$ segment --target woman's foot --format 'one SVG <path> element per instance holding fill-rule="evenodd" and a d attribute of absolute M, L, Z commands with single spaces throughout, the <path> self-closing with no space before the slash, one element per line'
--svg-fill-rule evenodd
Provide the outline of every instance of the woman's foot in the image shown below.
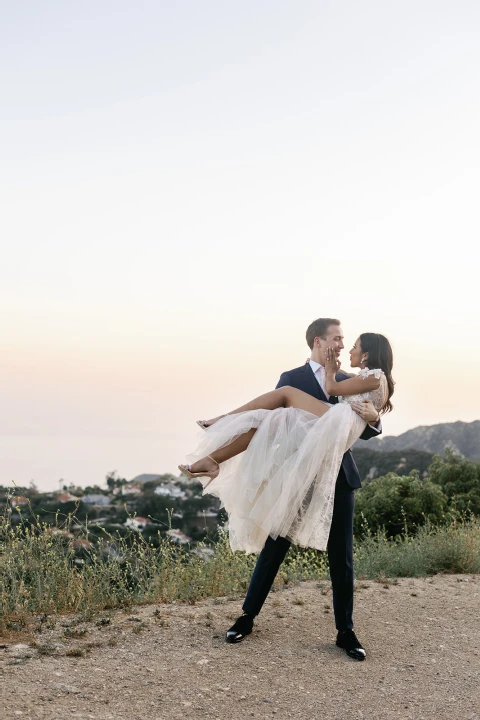
<path fill-rule="evenodd" d="M 209 475 L 218 471 L 219 467 L 218 463 L 209 456 L 208 456 L 188 466 L 188 467 L 192 473 L 197 473 L 202 472 Z"/>
<path fill-rule="evenodd" d="M 218 476 L 220 470 L 220 466 L 214 459 L 208 456 L 190 465 L 179 465 L 178 467 L 182 473 L 191 478 L 209 477 L 210 481 L 203 487 L 207 487 L 208 484 Z"/>
<path fill-rule="evenodd" d="M 209 420 L 200 420 L 196 421 L 199 426 L 203 429 L 207 429 L 208 428 L 222 418 L 226 416 L 225 415 L 221 415 Z"/>

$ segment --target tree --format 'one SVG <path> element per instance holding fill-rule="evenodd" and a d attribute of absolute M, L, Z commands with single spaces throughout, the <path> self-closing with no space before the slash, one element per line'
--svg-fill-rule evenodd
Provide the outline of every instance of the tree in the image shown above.
<path fill-rule="evenodd" d="M 443 517 L 447 499 L 440 487 L 429 480 L 420 479 L 418 471 L 414 470 L 409 475 L 401 476 L 394 473 L 389 473 L 382 477 L 374 479 L 359 491 L 356 498 L 354 522 L 354 530 L 357 535 L 361 535 L 365 531 L 364 522 L 365 517 L 369 529 L 374 532 L 384 527 L 389 536 L 401 534 L 406 526 L 408 532 L 413 532 L 419 525 L 423 525 L 427 520 L 435 524 L 439 523 Z"/>
<path fill-rule="evenodd" d="M 125 478 L 121 478 L 117 477 L 116 471 L 112 471 L 106 475 L 106 483 L 109 491 L 112 492 L 115 488 L 120 487 L 128 483 Z"/>
<path fill-rule="evenodd" d="M 32 479 L 29 484 L 29 493 L 33 495 L 37 495 L 39 492 L 38 486 L 37 485 L 33 479 Z"/>
<path fill-rule="evenodd" d="M 462 513 L 471 512 L 480 516 L 480 463 L 471 461 L 456 453 L 450 448 L 446 448 L 445 457 L 435 455 L 429 469 L 429 476 L 432 482 L 439 486 L 447 497 L 450 507 Z"/>

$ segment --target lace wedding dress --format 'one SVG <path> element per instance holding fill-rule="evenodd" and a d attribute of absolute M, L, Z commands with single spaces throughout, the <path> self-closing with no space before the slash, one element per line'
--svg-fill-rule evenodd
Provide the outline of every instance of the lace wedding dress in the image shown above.
<path fill-rule="evenodd" d="M 298 545 L 326 550 L 332 517 L 336 482 L 343 456 L 364 431 L 366 424 L 350 407 L 352 402 L 364 399 L 370 399 L 378 411 L 386 401 L 388 388 L 385 375 L 382 370 L 365 368 L 359 374 L 360 378 L 372 375 L 381 380 L 380 386 L 376 391 L 343 397 L 321 417 L 296 408 L 281 408 L 274 410 L 256 410 L 226 416 L 202 432 L 202 439 L 195 452 L 188 456 L 188 462 L 192 463 L 226 445 L 245 432 L 253 428 L 257 429 L 246 451 L 221 464 L 219 474 L 211 483 L 207 477 L 203 480 L 204 494 L 212 494 L 220 499 L 229 516 L 228 524 L 230 543 L 233 550 L 243 550 L 248 553 L 261 551 L 268 536 L 285 537 Z"/>

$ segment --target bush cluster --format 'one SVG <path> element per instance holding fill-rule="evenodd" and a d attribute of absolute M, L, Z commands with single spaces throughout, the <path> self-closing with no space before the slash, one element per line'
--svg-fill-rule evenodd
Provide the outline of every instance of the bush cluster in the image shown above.
<path fill-rule="evenodd" d="M 444 457 L 436 454 L 428 470 L 431 481 L 441 487 L 451 509 L 461 513 L 471 513 L 475 515 L 480 515 L 480 463 L 470 461 L 447 448 Z"/>
<path fill-rule="evenodd" d="M 369 530 L 375 533 L 384 530 L 387 537 L 393 537 L 406 532 L 411 533 L 427 523 L 435 525 L 467 515 L 480 515 L 480 463 L 470 461 L 447 448 L 445 456 L 435 455 L 428 469 L 428 477 L 423 480 L 417 470 L 401 476 L 392 472 L 372 480 L 363 487 L 356 495 L 354 530 L 357 537 L 364 537 Z"/>

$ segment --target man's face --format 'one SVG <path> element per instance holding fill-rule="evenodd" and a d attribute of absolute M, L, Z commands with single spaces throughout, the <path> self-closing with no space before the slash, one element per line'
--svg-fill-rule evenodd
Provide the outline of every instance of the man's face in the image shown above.
<path fill-rule="evenodd" d="M 334 348 L 335 355 L 337 359 L 339 358 L 341 351 L 344 347 L 344 342 L 343 344 L 344 337 L 342 329 L 339 325 L 331 325 L 327 330 L 325 338 L 315 338 L 315 341 L 318 345 L 321 356 L 325 359 L 326 355 L 326 351 L 328 347 Z"/>

